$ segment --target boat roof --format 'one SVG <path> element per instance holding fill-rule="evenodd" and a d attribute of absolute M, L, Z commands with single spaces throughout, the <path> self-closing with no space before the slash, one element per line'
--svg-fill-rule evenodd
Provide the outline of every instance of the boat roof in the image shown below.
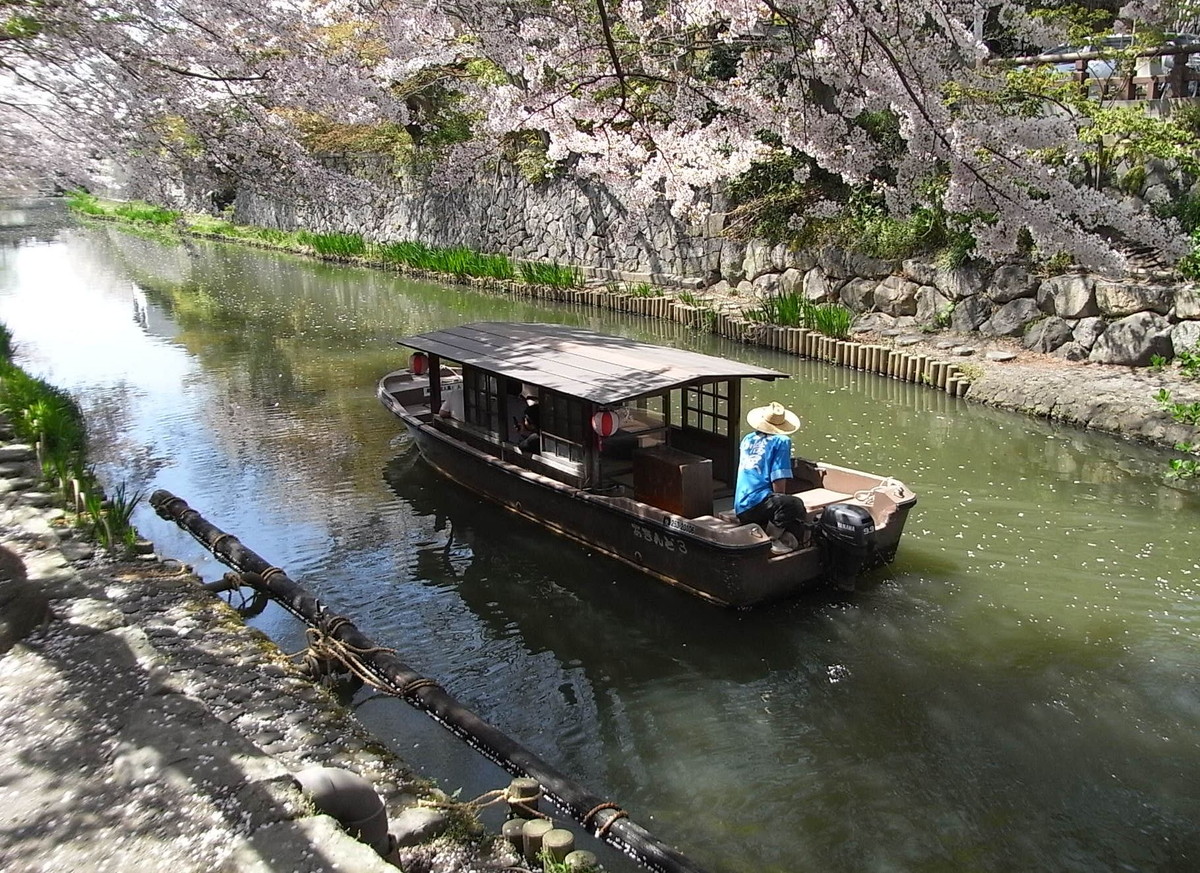
<path fill-rule="evenodd" d="M 614 404 L 694 383 L 725 379 L 757 378 L 770 381 L 788 376 L 778 371 L 690 351 L 656 345 L 567 325 L 530 323 L 480 322 L 405 337 L 397 341 L 401 345 L 514 379 L 601 404 Z"/>

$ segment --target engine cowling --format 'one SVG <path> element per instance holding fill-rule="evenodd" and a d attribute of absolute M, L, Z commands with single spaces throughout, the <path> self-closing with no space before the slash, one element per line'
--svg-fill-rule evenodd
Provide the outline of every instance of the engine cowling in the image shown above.
<path fill-rule="evenodd" d="M 817 524 L 818 532 L 825 545 L 831 575 L 840 579 L 854 576 L 861 572 L 874 555 L 876 546 L 876 534 L 874 521 L 867 508 L 852 504 L 840 503 L 827 506 L 822 512 Z"/>

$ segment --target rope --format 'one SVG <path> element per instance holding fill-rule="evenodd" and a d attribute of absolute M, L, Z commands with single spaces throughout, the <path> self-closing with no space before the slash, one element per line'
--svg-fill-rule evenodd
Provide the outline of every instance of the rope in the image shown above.
<path fill-rule="evenodd" d="M 394 654 L 394 649 L 376 646 L 365 648 L 357 647 L 335 637 L 336 631 L 344 625 L 350 624 L 350 620 L 344 616 L 333 616 L 322 621 L 322 627 L 306 629 L 307 648 L 290 657 L 302 657 L 310 668 L 308 672 L 314 676 L 319 674 L 318 666 L 320 661 L 340 662 L 349 673 L 379 691 L 390 694 L 396 693 L 388 684 L 379 680 L 373 670 L 362 661 L 362 656 L 378 653 Z M 271 568 L 278 572 L 284 572 L 276 568 Z"/>
<path fill-rule="evenodd" d="M 215 553 L 220 543 L 227 539 L 237 540 L 231 533 L 222 533 L 210 544 L 208 544 L 209 549 Z"/>
<path fill-rule="evenodd" d="M 286 576 L 286 572 L 282 569 L 276 566 L 270 566 L 259 575 L 264 585 L 273 575 L 282 575 Z"/>
<path fill-rule="evenodd" d="M 423 800 L 418 805 L 429 807 L 442 808 L 466 807 L 472 812 L 477 814 L 481 810 L 502 803 L 506 803 L 511 807 L 527 813 L 529 817 L 541 818 L 547 820 L 552 820 L 550 816 L 528 805 L 540 799 L 543 795 L 539 784 L 537 793 L 532 797 L 523 797 L 519 798 L 509 795 L 509 787 L 488 791 L 471 800 L 458 802 L 453 801 Z"/>
<path fill-rule="evenodd" d="M 410 696 L 418 690 L 428 687 L 437 688 L 442 687 L 435 680 L 428 678 L 419 678 L 406 683 L 399 691 L 397 696 L 406 697 Z"/>
<path fill-rule="evenodd" d="M 611 802 L 604 802 L 591 809 L 582 817 L 581 822 L 585 827 L 590 828 L 594 817 L 600 812 L 606 810 L 615 810 L 615 814 L 595 830 L 595 836 L 602 838 L 617 820 L 628 817 L 628 813 L 620 808 L 618 804 Z"/>
<path fill-rule="evenodd" d="M 892 489 L 892 495 L 898 499 L 903 498 L 905 491 L 905 486 L 899 481 L 891 477 L 883 479 L 880 484 L 870 489 L 856 492 L 852 495 L 854 500 L 867 506 L 873 505 L 875 493 L 881 493 L 888 489 Z"/>

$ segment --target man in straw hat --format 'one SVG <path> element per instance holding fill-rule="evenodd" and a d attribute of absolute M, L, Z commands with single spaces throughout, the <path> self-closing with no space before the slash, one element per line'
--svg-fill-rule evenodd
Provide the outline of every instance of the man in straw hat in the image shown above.
<path fill-rule="evenodd" d="M 788 436 L 800 427 L 800 418 L 776 401 L 754 409 L 747 414 L 747 421 L 753 429 L 741 442 L 739 468 L 736 485 L 734 508 L 740 523 L 759 523 L 774 535 L 776 552 L 796 548 L 803 537 L 806 511 L 802 499 L 787 493 L 792 477 L 791 442 Z"/>

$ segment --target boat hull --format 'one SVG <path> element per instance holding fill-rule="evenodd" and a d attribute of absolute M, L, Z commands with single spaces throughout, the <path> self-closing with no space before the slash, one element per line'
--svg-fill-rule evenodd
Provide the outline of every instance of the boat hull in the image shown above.
<path fill-rule="evenodd" d="M 715 603 L 733 607 L 748 607 L 787 597 L 825 583 L 828 575 L 821 550 L 814 546 L 776 555 L 764 533 L 750 544 L 728 545 L 707 538 L 696 523 L 668 512 L 573 488 L 462 444 L 444 432 L 388 404 L 407 426 L 424 458 L 443 475 L 475 493 L 554 532 L 574 540 L 646 574 Z M 908 508 L 907 504 L 894 512 L 869 561 L 877 564 L 892 558 Z"/>

